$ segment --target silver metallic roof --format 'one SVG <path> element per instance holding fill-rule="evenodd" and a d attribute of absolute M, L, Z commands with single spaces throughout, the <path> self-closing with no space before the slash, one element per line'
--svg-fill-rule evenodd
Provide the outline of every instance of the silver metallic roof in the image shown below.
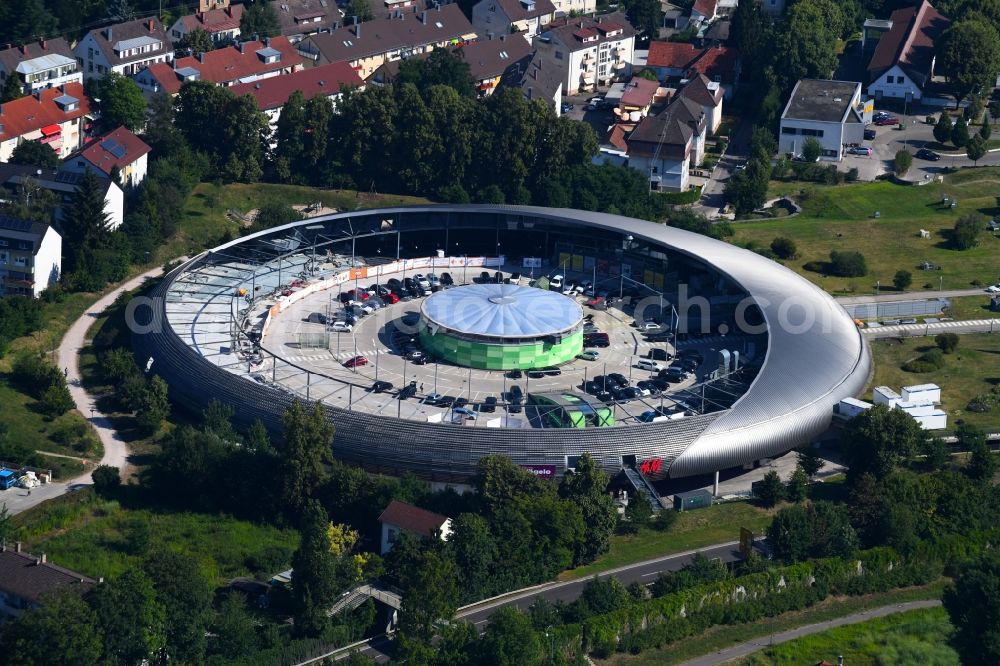
<path fill-rule="evenodd" d="M 581 323 L 583 309 L 573 300 L 556 292 L 530 287 L 507 284 L 474 284 L 437 292 L 424 301 L 420 310 L 427 321 L 449 330 L 467 334 L 490 337 L 535 338 L 569 331 Z"/>

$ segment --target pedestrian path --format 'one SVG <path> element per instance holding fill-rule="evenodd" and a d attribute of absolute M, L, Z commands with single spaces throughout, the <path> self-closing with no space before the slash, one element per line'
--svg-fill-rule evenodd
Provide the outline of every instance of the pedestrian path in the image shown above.
<path fill-rule="evenodd" d="M 929 323 L 870 327 L 862 330 L 866 335 L 879 336 L 894 333 L 916 333 L 925 334 L 932 331 L 947 331 L 951 329 L 968 329 L 973 328 L 982 330 L 986 332 L 1000 331 L 1000 319 L 983 319 L 979 320 L 962 320 L 942 321 Z"/>

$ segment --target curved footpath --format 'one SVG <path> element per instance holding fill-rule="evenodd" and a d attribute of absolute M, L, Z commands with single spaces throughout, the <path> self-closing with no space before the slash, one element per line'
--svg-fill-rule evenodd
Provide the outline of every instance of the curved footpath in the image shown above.
<path fill-rule="evenodd" d="M 103 296 L 87 308 L 86 312 L 71 325 L 62 339 L 58 351 L 58 366 L 67 370 L 68 387 L 76 408 L 90 423 L 103 446 L 103 456 L 98 464 L 114 466 L 124 470 L 128 463 L 128 448 L 114 429 L 109 418 L 96 408 L 96 401 L 82 386 L 79 365 L 80 352 L 85 345 L 87 332 L 96 319 L 124 292 L 136 289 L 149 279 L 158 277 L 163 274 L 163 267 L 157 267 L 128 280 Z M 47 500 L 76 490 L 93 483 L 89 472 L 77 477 L 40 486 L 29 491 L 17 487 L 5 492 L 0 501 L 6 504 L 10 514 L 20 513 Z"/>
<path fill-rule="evenodd" d="M 819 633 L 837 627 L 854 624 L 889 615 L 908 611 L 939 606 L 942 601 L 934 599 L 908 602 L 880 607 L 830 620 L 807 625 L 775 634 L 762 636 L 754 640 L 724 649 L 710 655 L 706 655 L 685 662 L 679 666 L 716 666 L 735 659 L 748 656 L 771 646 L 787 642 L 803 636 Z"/>

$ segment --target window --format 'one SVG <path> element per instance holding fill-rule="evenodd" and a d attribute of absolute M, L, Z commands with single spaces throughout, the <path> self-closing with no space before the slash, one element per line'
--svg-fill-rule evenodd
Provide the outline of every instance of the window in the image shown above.
<path fill-rule="evenodd" d="M 0 264 L 7 263 L 8 259 L 8 253 L 6 252 L 0 252 Z"/>
<path fill-rule="evenodd" d="M 802 128 L 799 133 L 805 136 L 822 137 L 824 136 L 824 130 L 810 129 L 806 128 Z"/>
<path fill-rule="evenodd" d="M 7 247 L 9 243 L 8 242 L 7 240 L 1 239 L 0 240 L 0 247 Z"/>
<path fill-rule="evenodd" d="M 14 262 L 15 266 L 20 267 L 24 267 L 27 265 L 27 261 L 26 257 L 22 256 L 16 256 Z"/>
<path fill-rule="evenodd" d="M 781 131 L 782 134 L 791 135 L 795 135 L 798 133 L 796 128 L 792 127 L 788 127 L 782 126 Z"/>
<path fill-rule="evenodd" d="M 17 249 L 22 250 L 28 250 L 32 249 L 32 244 L 27 241 L 19 241 L 17 244 Z"/>

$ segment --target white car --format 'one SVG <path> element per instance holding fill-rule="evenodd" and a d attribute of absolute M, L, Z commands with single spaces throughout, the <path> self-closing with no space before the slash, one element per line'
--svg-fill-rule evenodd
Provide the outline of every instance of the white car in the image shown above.
<path fill-rule="evenodd" d="M 430 283 L 426 276 L 422 274 L 415 274 L 414 279 L 420 287 L 426 289 L 430 289 Z"/>
<path fill-rule="evenodd" d="M 653 371 L 659 371 L 665 369 L 666 366 L 649 359 L 641 359 L 636 362 L 634 367 L 644 370 Z"/>
<path fill-rule="evenodd" d="M 564 276 L 558 274 L 551 277 L 549 281 L 549 286 L 551 290 L 557 290 L 562 291 Z"/>
<path fill-rule="evenodd" d="M 576 357 L 584 360 L 595 361 L 599 358 L 599 352 L 592 350 L 586 350 L 577 355 Z"/>
<path fill-rule="evenodd" d="M 985 291 L 989 293 L 1000 293 L 1000 284 L 990 286 L 986 287 Z"/>
<path fill-rule="evenodd" d="M 431 273 L 426 276 L 426 277 L 431 287 L 440 286 L 440 278 L 435 274 Z"/>
<path fill-rule="evenodd" d="M 352 332 L 353 328 L 351 324 L 341 321 L 339 321 L 332 324 L 330 328 L 331 331 L 339 333 L 344 332 Z"/>

